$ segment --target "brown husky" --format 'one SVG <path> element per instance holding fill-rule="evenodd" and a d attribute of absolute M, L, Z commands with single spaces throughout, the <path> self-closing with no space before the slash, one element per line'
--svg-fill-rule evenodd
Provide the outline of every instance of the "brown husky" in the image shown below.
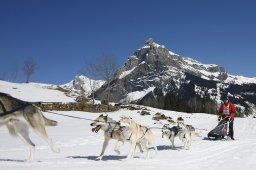
<path fill-rule="evenodd" d="M 149 156 L 149 149 L 148 144 L 151 144 L 156 153 L 157 152 L 157 148 L 155 144 L 156 143 L 156 139 L 155 136 L 151 130 L 151 129 L 144 126 L 140 125 L 133 120 L 132 118 L 123 116 L 120 120 L 119 122 L 120 124 L 120 128 L 125 139 L 125 140 L 130 141 L 131 145 L 131 146 L 130 150 L 126 159 L 128 160 L 134 157 L 135 149 L 136 144 L 139 143 L 143 146 L 142 147 L 146 149 L 147 153 L 147 159 Z"/>
<path fill-rule="evenodd" d="M 92 131 L 97 133 L 100 129 L 104 131 L 104 142 L 102 148 L 102 152 L 101 150 L 100 156 L 97 157 L 96 160 L 101 160 L 108 145 L 109 141 L 110 140 L 112 139 L 117 140 L 114 150 L 117 154 L 120 154 L 119 147 L 124 144 L 125 140 L 125 139 L 120 129 L 119 122 L 114 121 L 114 120 L 106 115 L 101 114 L 98 118 L 97 117 L 93 123 L 91 123 L 91 126 L 95 126 L 92 130 Z M 138 148 L 139 146 L 140 152 L 144 152 L 140 143 L 137 143 Z"/>
<path fill-rule="evenodd" d="M 30 150 L 30 154 L 28 159 L 27 162 L 31 162 L 34 158 L 35 145 L 31 140 L 29 137 L 29 128 L 33 129 L 34 131 L 48 143 L 51 148 L 52 151 L 58 153 L 59 149 L 55 147 L 52 141 L 48 136 L 46 132 L 45 126 L 56 126 L 57 122 L 53 120 L 48 119 L 44 116 L 39 108 L 32 104 L 19 100 L 8 95 L 9 94 L 0 93 L 0 126 L 2 125 L 6 125 L 8 129 L 10 134 L 18 137 L 27 144 L 29 145 Z"/>

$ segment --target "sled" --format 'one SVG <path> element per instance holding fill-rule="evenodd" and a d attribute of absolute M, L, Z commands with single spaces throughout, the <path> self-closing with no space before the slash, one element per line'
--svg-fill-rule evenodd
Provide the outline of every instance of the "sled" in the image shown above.
<path fill-rule="evenodd" d="M 231 121 L 227 120 L 223 120 L 225 119 L 221 120 L 215 128 L 208 133 L 208 138 L 211 140 L 219 140 L 228 138 L 229 126 L 229 122 Z"/>

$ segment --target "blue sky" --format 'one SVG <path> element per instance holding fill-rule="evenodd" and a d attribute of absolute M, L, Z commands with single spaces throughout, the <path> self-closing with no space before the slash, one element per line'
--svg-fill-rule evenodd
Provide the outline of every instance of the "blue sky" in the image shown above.
<path fill-rule="evenodd" d="M 94 59 L 104 54 L 112 55 L 117 58 L 120 67 L 135 50 L 143 46 L 146 40 L 151 37 L 158 43 L 166 46 L 169 50 L 186 57 L 190 57 L 206 64 L 217 64 L 225 68 L 227 72 L 236 75 L 243 75 L 249 77 L 256 77 L 255 65 L 256 61 L 256 1 L 250 0 L 157 0 L 0 0 L 0 75 L 8 81 L 15 64 L 20 67 L 18 78 L 19 83 L 25 81 L 24 75 L 21 68 L 26 58 L 31 57 L 35 60 L 37 67 L 36 72 L 31 76 L 31 81 L 36 82 L 59 84 L 67 83 L 79 74 L 85 60 Z"/>

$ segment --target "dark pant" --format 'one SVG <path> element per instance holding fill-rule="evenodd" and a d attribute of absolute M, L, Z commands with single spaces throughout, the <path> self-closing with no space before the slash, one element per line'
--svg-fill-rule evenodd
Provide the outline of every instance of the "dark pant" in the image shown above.
<path fill-rule="evenodd" d="M 233 123 L 235 121 L 230 121 L 229 126 L 229 135 L 232 139 L 234 136 Z"/>

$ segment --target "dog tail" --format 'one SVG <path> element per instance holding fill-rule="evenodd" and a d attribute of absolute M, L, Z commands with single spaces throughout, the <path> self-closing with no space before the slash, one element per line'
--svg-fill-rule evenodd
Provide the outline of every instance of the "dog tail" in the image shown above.
<path fill-rule="evenodd" d="M 194 139 L 197 137 L 201 137 L 201 136 L 198 132 L 194 131 L 191 131 L 191 138 Z"/>
<path fill-rule="evenodd" d="M 58 122 L 54 120 L 53 120 L 46 118 L 42 113 L 43 119 L 44 117 L 45 125 L 48 126 L 57 126 Z"/>
<path fill-rule="evenodd" d="M 8 121 L 6 125 L 10 135 L 15 136 L 16 136 L 16 132 L 15 129 L 12 118 L 11 120 Z"/>

